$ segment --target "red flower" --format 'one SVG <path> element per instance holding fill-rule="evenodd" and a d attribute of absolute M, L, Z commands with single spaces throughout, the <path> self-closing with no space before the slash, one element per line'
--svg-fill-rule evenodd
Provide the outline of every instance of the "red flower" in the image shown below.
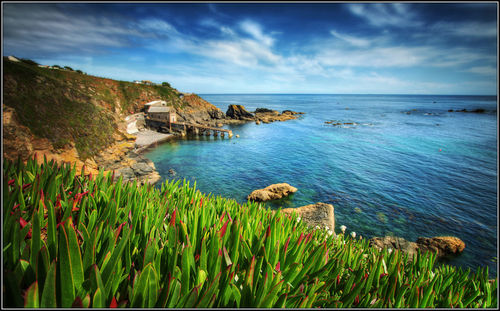
<path fill-rule="evenodd" d="M 117 308 L 118 304 L 117 306 L 117 302 L 115 298 L 116 297 L 113 297 L 110 305 L 109 308 Z"/>

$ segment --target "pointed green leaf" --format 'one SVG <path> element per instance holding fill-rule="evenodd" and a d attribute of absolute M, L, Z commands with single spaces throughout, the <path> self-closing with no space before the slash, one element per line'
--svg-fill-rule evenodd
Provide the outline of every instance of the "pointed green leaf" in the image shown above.
<path fill-rule="evenodd" d="M 24 307 L 27 308 L 38 308 L 39 306 L 38 282 L 36 281 L 27 289 L 26 293 Z"/>
<path fill-rule="evenodd" d="M 51 264 L 46 278 L 44 287 L 41 299 L 41 308 L 57 308 L 56 299 L 56 261 L 54 260 Z"/>

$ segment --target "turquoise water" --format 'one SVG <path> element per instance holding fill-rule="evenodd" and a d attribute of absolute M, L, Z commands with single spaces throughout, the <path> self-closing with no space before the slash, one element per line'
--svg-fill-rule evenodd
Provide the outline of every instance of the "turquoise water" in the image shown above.
<path fill-rule="evenodd" d="M 257 125 L 253 123 L 224 127 L 231 129 L 239 138 L 190 138 L 161 145 L 145 154 L 154 162 L 162 178 L 184 178 L 197 182 L 197 188 L 203 192 L 233 198 L 243 203 L 251 191 L 276 183 L 286 182 L 300 189 L 293 196 L 267 204 L 273 207 L 296 207 L 317 202 L 334 204 L 337 228 L 341 225 L 367 238 L 392 234 L 414 241 L 420 236 L 452 235 L 461 238 L 467 244 L 464 253 L 447 263 L 474 269 L 479 265 L 489 265 L 491 274 L 496 275 L 497 267 L 492 258 L 497 256 L 497 97 L 478 96 L 334 95 L 200 95 L 225 112 L 229 104 L 242 104 L 250 111 L 262 107 L 278 110 L 290 109 L 307 113 L 297 120 Z M 341 127 L 324 124 L 324 121 L 354 122 L 358 125 Z M 447 112 L 464 108 L 468 110 L 479 108 L 486 109 L 486 113 Z M 169 168 L 178 172 L 175 176 L 168 175 Z"/>

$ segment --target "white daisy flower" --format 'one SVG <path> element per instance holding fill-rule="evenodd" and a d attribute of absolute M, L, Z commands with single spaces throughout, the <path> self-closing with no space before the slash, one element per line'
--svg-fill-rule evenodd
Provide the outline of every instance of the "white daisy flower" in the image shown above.
<path fill-rule="evenodd" d="M 347 226 L 344 225 L 340 226 L 340 228 L 341 232 L 342 230 L 342 233 L 345 233 L 346 227 Z"/>
<path fill-rule="evenodd" d="M 356 238 L 356 233 L 355 232 L 351 232 L 350 234 L 354 240 L 355 236 Z"/>

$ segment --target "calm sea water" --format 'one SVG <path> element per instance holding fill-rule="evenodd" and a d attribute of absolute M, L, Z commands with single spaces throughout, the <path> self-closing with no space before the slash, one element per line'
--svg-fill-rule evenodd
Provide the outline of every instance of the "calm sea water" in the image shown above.
<path fill-rule="evenodd" d="M 479 265 L 489 265 L 490 275 L 496 275 L 497 264 L 491 260 L 497 256 L 497 97 L 485 96 L 332 95 L 200 95 L 225 112 L 229 104 L 242 104 L 250 111 L 262 107 L 278 110 L 290 109 L 307 113 L 297 120 L 257 125 L 253 123 L 225 127 L 231 129 L 240 138 L 191 138 L 163 144 L 146 153 L 164 179 L 188 179 L 197 183 L 197 188 L 203 192 L 233 198 L 243 203 L 251 191 L 276 183 L 286 182 L 300 189 L 293 196 L 267 204 L 273 208 L 297 207 L 317 202 L 334 204 L 337 229 L 341 225 L 367 238 L 392 234 L 414 242 L 420 236 L 454 235 L 466 242 L 465 252 L 447 263 L 474 269 Z M 486 113 L 447 112 L 459 109 L 485 108 Z M 329 120 L 357 123 L 341 127 L 324 124 Z M 178 173 L 174 176 L 168 175 L 171 168 Z"/>

